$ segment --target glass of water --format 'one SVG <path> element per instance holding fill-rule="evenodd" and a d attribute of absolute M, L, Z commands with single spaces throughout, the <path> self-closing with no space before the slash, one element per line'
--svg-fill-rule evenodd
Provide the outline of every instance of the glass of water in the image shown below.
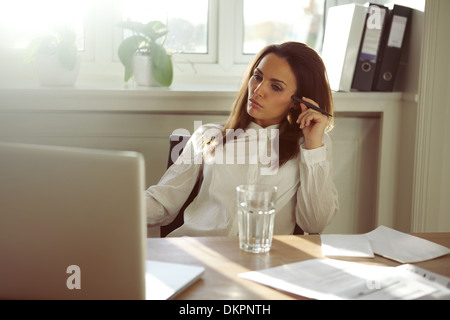
<path fill-rule="evenodd" d="M 258 253 L 262 253 L 270 251 L 272 242 L 274 222 L 277 187 L 266 185 L 242 185 L 237 187 L 237 207 L 238 213 L 239 241 L 240 249 L 247 252 Z"/>

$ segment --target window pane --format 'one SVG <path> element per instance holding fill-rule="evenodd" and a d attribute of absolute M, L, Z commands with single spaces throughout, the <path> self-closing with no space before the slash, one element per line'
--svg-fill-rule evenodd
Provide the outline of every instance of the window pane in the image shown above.
<path fill-rule="evenodd" d="M 320 50 L 323 36 L 323 24 L 324 0 L 244 0 L 244 27 L 243 54 L 254 54 L 260 51 L 264 46 L 274 43 L 281 43 L 287 41 L 297 41 L 305 43 L 317 50 Z"/>
<path fill-rule="evenodd" d="M 0 48 L 26 48 L 33 38 L 52 32 L 54 27 L 61 25 L 65 25 L 74 29 L 78 36 L 78 44 L 79 50 L 84 50 L 84 26 L 83 16 L 89 2 L 89 0 L 16 0 L 12 1 L 2 1 L 0 4 Z"/>
<path fill-rule="evenodd" d="M 183 0 L 127 0 L 123 2 L 123 20 L 131 20 L 146 23 L 155 20 L 159 20 L 168 26 L 169 32 L 165 41 L 165 47 L 170 49 L 172 52 L 183 53 L 208 53 L 208 0 L 193 0 L 189 1 Z"/>

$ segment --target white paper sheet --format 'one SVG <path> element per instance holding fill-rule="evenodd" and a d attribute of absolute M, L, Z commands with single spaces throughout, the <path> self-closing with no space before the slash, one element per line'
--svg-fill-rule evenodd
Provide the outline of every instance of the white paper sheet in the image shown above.
<path fill-rule="evenodd" d="M 381 226 L 371 232 L 361 235 L 321 235 L 322 247 L 322 252 L 324 256 L 331 257 L 365 257 L 372 258 L 374 253 L 396 261 L 402 263 L 415 263 L 433 259 L 450 253 L 450 249 L 430 241 L 414 236 L 394 230 L 385 226 Z"/>
<path fill-rule="evenodd" d="M 374 254 L 371 246 L 368 239 L 365 235 L 339 235 L 335 234 L 333 235 L 321 235 L 322 251 L 323 256 L 332 257 L 355 257 L 370 258 L 374 258 Z"/>
<path fill-rule="evenodd" d="M 329 259 L 313 259 L 305 261 L 262 270 L 243 273 L 238 275 L 243 278 L 287 292 L 315 299 L 333 300 L 337 299 L 352 300 L 386 300 L 399 299 L 406 300 L 419 299 L 450 298 L 450 289 L 440 283 L 450 283 L 450 278 L 439 276 L 443 281 L 431 281 L 417 272 L 413 272 L 411 268 L 403 266 L 399 267 L 382 267 Z"/>
<path fill-rule="evenodd" d="M 145 277 L 146 283 L 146 300 L 164 300 L 171 299 L 191 285 L 196 281 L 204 274 L 205 268 L 201 266 L 188 265 L 150 260 L 146 260 L 146 273 Z"/>
<path fill-rule="evenodd" d="M 371 232 L 365 234 L 370 242 L 373 251 L 377 254 L 402 263 L 415 263 L 433 259 L 450 253 L 450 249 L 430 241 L 391 229 L 384 226 L 381 226 Z"/>

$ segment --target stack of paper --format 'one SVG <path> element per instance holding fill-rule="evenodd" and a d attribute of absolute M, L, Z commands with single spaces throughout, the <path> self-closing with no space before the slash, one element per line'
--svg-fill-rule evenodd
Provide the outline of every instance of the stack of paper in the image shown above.
<path fill-rule="evenodd" d="M 435 243 L 404 233 L 382 226 L 381 226 L 373 231 L 362 235 L 321 235 L 322 247 L 322 252 L 324 256 L 333 257 L 374 257 L 374 253 L 402 263 L 415 263 L 433 259 L 450 253 L 450 249 Z"/>
<path fill-rule="evenodd" d="M 445 277 L 409 264 L 402 265 L 398 267 L 383 267 L 330 259 L 313 259 L 306 261 L 284 265 L 259 271 L 255 271 L 239 274 L 240 277 L 287 292 L 315 299 L 359 299 L 384 300 L 399 299 L 405 300 L 416 299 L 450 299 L 450 278 Z M 373 258 L 377 254 L 404 263 L 413 263 L 436 258 L 450 253 L 450 249 L 429 241 L 382 226 L 373 231 L 362 235 L 321 235 L 323 256 L 364 257 Z"/>
<path fill-rule="evenodd" d="M 385 267 L 366 265 L 358 263 L 327 259 L 313 259 L 259 271 L 255 271 L 239 274 L 240 277 L 281 290 L 309 298 L 333 300 L 341 299 L 350 300 L 387 300 L 400 299 L 404 300 L 421 299 L 450 299 L 450 279 L 411 265 L 403 265 L 399 267 Z"/>

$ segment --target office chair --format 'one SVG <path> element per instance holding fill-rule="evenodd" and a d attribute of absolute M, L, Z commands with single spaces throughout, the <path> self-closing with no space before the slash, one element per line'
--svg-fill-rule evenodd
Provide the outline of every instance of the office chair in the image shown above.
<path fill-rule="evenodd" d="M 182 225 L 184 222 L 184 211 L 188 205 L 192 202 L 198 193 L 202 180 L 203 179 L 199 178 L 191 193 L 179 212 L 175 219 L 169 224 L 165 226 L 161 226 L 160 230 L 161 234 L 161 237 L 165 237 L 171 232 Z M 179 155 L 172 155 L 172 151 L 177 144 L 181 144 L 180 149 L 180 154 L 188 141 L 190 137 L 189 135 L 172 134 L 170 137 L 170 142 L 168 159 L 167 168 L 169 168 L 176 160 Z M 302 229 L 296 224 L 293 235 L 303 235 L 304 233 Z"/>
<path fill-rule="evenodd" d="M 187 200 L 183 205 L 175 219 L 169 224 L 165 226 L 161 226 L 160 231 L 161 237 L 165 237 L 171 232 L 182 225 L 184 222 L 184 211 L 188 205 L 192 202 L 198 193 L 202 181 L 201 176 L 197 182 Z M 176 160 L 181 153 L 184 148 L 190 137 L 189 135 L 173 134 L 170 137 L 170 143 L 168 159 L 167 168 L 169 168 Z M 172 150 L 180 144 L 179 154 L 174 154 L 172 158 Z"/>

